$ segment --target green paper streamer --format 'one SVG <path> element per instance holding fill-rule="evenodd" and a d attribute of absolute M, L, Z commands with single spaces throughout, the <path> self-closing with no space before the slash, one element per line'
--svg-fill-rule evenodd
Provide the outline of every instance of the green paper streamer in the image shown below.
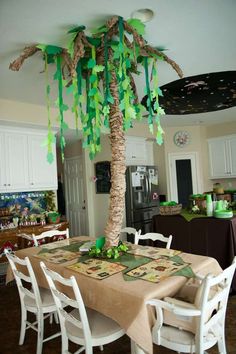
<path fill-rule="evenodd" d="M 148 97 L 148 108 L 149 112 L 148 121 L 149 125 L 152 125 L 153 123 L 153 116 L 151 104 L 152 100 L 151 95 L 150 85 L 149 82 L 148 65 L 148 58 L 146 57 L 144 57 L 144 65 L 145 73 L 146 89 Z"/>
<path fill-rule="evenodd" d="M 58 99 L 59 109 L 60 129 L 60 144 L 62 161 L 64 161 L 64 152 L 65 142 L 63 125 L 64 121 L 64 116 L 63 112 L 65 108 L 65 106 L 63 102 L 63 84 L 62 80 L 61 61 L 61 57 L 57 55 L 56 60 L 57 69 L 58 89 Z"/>
<path fill-rule="evenodd" d="M 113 98 L 111 95 L 109 85 L 109 80 L 108 61 L 108 49 L 107 34 L 105 34 L 104 39 L 104 63 L 105 67 L 104 72 L 105 81 L 104 100 L 103 110 L 104 118 L 104 124 L 108 129 L 109 125 L 109 118 L 110 108 L 108 104 L 109 100 L 111 101 L 111 96 L 113 100 Z"/>
<path fill-rule="evenodd" d="M 75 116 L 75 122 L 76 132 L 78 135 L 78 115 L 79 117 L 78 108 L 79 103 L 78 96 L 78 85 L 77 81 L 78 81 L 77 77 L 73 77 L 72 81 L 73 91 L 73 103 L 72 112 L 74 112 Z"/>

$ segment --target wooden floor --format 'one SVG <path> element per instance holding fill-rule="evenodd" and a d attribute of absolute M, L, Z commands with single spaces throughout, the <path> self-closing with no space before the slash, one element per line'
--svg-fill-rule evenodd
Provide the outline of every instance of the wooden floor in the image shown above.
<path fill-rule="evenodd" d="M 0 336 L 1 340 L 0 349 L 0 354 L 16 354 L 20 353 L 28 354 L 32 354 L 36 353 L 36 333 L 29 329 L 26 333 L 26 337 L 24 345 L 20 346 L 18 344 L 20 324 L 20 306 L 18 294 L 16 286 L 0 286 Z M 230 296 L 229 300 L 226 323 L 227 354 L 236 354 L 236 295 Z M 130 342 L 129 337 L 125 336 L 117 341 L 104 347 L 103 354 L 130 354 Z M 60 354 L 61 350 L 60 343 L 60 339 L 57 338 L 44 344 L 43 349 L 43 354 Z M 159 347 L 154 347 L 154 354 L 170 354 L 176 352 Z M 45 330 L 48 335 L 59 329 L 56 324 L 50 325 L 47 321 Z M 214 354 L 218 353 L 217 348 L 213 348 L 207 352 L 210 354 Z M 95 347 L 94 354 L 101 353 L 99 349 Z M 76 346 L 71 346 L 72 351 L 76 350 Z M 124 311 L 124 317 L 125 315 L 125 309 Z"/>

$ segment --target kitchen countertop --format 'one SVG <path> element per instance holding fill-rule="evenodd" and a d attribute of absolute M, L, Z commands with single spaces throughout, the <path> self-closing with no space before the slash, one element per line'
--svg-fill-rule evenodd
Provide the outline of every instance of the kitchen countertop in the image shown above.
<path fill-rule="evenodd" d="M 181 215 L 163 216 L 157 215 L 152 218 L 152 231 L 161 233 L 165 236 L 173 235 L 171 248 L 190 253 L 208 256 L 217 259 L 222 268 L 224 269 L 230 265 L 236 253 L 236 216 L 229 219 L 220 219 L 212 217 L 194 215 L 194 217 L 189 222 Z M 232 284 L 234 290 L 236 290 L 236 274 Z"/>

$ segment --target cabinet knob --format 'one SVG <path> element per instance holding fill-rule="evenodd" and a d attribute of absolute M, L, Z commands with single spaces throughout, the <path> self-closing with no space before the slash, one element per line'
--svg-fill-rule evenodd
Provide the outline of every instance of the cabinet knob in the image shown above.
<path fill-rule="evenodd" d="M 32 185 L 34 185 L 33 181 L 31 184 Z"/>
<path fill-rule="evenodd" d="M 10 184 L 7 185 L 10 186 Z"/>
<path fill-rule="evenodd" d="M 6 182 L 4 185 L 5 186 L 7 186 Z"/>

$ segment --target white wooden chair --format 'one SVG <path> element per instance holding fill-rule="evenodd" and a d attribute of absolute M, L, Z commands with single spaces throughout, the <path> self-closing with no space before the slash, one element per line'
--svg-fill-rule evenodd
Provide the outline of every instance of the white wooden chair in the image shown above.
<path fill-rule="evenodd" d="M 58 324 L 57 309 L 52 295 L 49 289 L 39 288 L 36 279 L 34 272 L 28 257 L 24 259 L 19 259 L 16 255 L 6 252 L 6 254 L 14 275 L 18 289 L 21 306 L 21 324 L 19 345 L 23 345 L 25 337 L 26 330 L 30 328 L 34 330 L 38 333 L 37 338 L 37 354 L 41 354 L 43 343 L 49 340 L 57 337 L 61 335 L 60 331 L 49 337 L 44 338 L 44 319 L 50 316 L 50 323 L 54 312 Z M 27 311 L 36 314 L 36 321 L 32 323 L 27 320 Z M 17 269 L 20 267 L 21 270 Z M 22 272 L 24 268 L 24 273 Z"/>
<path fill-rule="evenodd" d="M 140 235 L 141 234 L 141 230 L 138 230 L 138 232 L 135 228 L 131 227 L 125 227 L 121 229 L 120 234 L 120 240 L 123 241 L 127 241 L 127 234 L 131 234 L 135 236 L 136 234 Z"/>
<path fill-rule="evenodd" d="M 34 246 L 39 246 L 42 242 L 43 240 L 45 243 L 45 239 L 50 238 L 52 242 L 53 241 L 58 241 L 69 238 L 69 230 L 68 228 L 65 230 L 52 230 L 46 231 L 38 235 L 32 234 L 33 242 L 34 242 Z"/>
<path fill-rule="evenodd" d="M 55 272 L 47 268 L 43 262 L 40 262 L 41 267 L 46 277 L 57 307 L 61 327 L 62 339 L 62 354 L 70 354 L 68 348 L 69 340 L 83 347 L 78 350 L 73 354 L 77 354 L 85 350 L 86 354 L 93 354 L 93 347 L 98 346 L 102 347 L 104 345 L 113 342 L 125 334 L 124 330 L 120 328 L 118 324 L 111 319 L 89 308 L 85 309 L 84 303 L 77 283 L 74 275 L 67 279 Z M 72 289 L 73 297 L 72 299 L 62 292 L 62 285 Z M 63 309 L 63 304 L 70 306 Z"/>
<path fill-rule="evenodd" d="M 226 354 L 225 335 L 225 319 L 228 297 L 232 280 L 236 266 L 236 256 L 232 264 L 219 275 L 214 277 L 211 274 L 205 277 L 198 288 L 194 304 L 187 303 L 174 298 L 165 298 L 164 301 L 155 299 L 147 301 L 147 304 L 155 307 L 156 313 L 156 322 L 152 330 L 153 342 L 156 344 L 178 352 L 203 354 L 208 349 L 217 344 L 219 353 Z"/>
<path fill-rule="evenodd" d="M 170 249 L 171 244 L 172 240 L 172 235 L 168 236 L 170 237 L 165 237 L 165 236 L 159 233 L 147 233 L 143 235 L 139 234 L 135 234 L 135 238 L 134 243 L 137 244 L 138 244 L 140 240 L 149 240 L 156 241 L 158 240 L 162 242 L 166 243 L 166 248 L 169 249 Z"/>

